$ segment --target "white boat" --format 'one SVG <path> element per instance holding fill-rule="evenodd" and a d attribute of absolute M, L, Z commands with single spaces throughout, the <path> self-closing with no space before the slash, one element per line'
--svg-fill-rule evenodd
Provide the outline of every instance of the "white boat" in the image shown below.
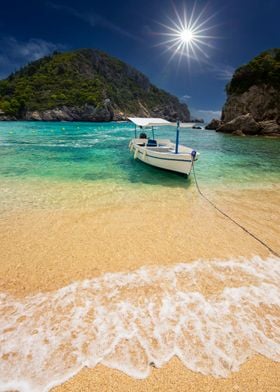
<path fill-rule="evenodd" d="M 159 168 L 189 175 L 192 169 L 193 164 L 198 158 L 199 154 L 191 148 L 179 144 L 179 137 L 180 123 L 172 123 L 166 120 L 159 118 L 127 118 L 135 124 L 135 138 L 130 141 L 129 146 L 130 150 L 134 155 L 134 159 L 137 159 L 149 165 L 154 166 Z M 176 144 L 167 139 L 155 139 L 154 134 L 154 128 L 162 126 L 172 126 L 176 127 Z M 152 138 L 149 138 L 146 133 L 147 129 L 152 132 Z M 140 127 L 140 134 L 137 138 L 137 127 Z M 188 124 L 183 124 L 183 127 L 192 127 Z"/>

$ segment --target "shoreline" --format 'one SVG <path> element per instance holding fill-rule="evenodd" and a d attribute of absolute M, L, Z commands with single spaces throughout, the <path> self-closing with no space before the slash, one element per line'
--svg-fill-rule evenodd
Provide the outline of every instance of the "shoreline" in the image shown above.
<path fill-rule="evenodd" d="M 84 195 L 83 209 L 73 205 L 60 205 L 66 200 L 62 197 L 60 203 L 52 205 L 52 196 L 43 208 L 21 208 L 11 212 L 7 209 L 0 217 L 1 264 L 0 269 L 6 280 L 0 280 L 0 291 L 8 292 L 17 295 L 57 289 L 76 280 L 81 280 L 97 276 L 107 272 L 131 271 L 146 265 L 168 265 L 181 262 L 191 262 L 201 259 L 210 260 L 238 257 L 252 258 L 256 255 L 266 258 L 269 254 L 268 250 L 241 229 L 221 215 L 194 191 L 179 189 L 164 189 L 164 199 L 160 188 L 153 192 L 133 192 L 131 198 L 123 205 L 124 191 L 115 192 L 115 198 L 111 199 L 111 193 L 105 188 L 103 193 Z M 279 187 L 275 189 L 266 189 L 256 194 L 255 189 L 230 191 L 222 190 L 208 192 L 208 196 L 232 217 L 278 252 L 280 251 L 278 240 L 279 231 L 277 207 L 280 203 Z M 95 197 L 102 194 L 102 202 L 95 204 Z M 73 191 L 71 186 L 64 196 L 69 200 L 69 194 Z M 71 268 L 64 268 L 70 263 Z M 24 288 L 20 284 L 25 281 Z M 266 225 L 265 230 L 262 221 Z"/>

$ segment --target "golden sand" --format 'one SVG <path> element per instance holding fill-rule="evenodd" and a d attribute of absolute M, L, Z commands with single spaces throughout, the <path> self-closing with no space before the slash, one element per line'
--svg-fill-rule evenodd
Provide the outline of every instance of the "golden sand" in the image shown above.
<path fill-rule="evenodd" d="M 264 258 L 269 255 L 269 251 L 249 235 L 222 216 L 193 190 L 174 189 L 159 189 L 153 193 L 137 195 L 124 202 L 122 197 L 94 206 L 94 200 L 90 207 L 70 208 L 23 208 L 3 214 L 0 223 L 1 262 L 0 269 L 0 291 L 10 293 L 16 296 L 24 296 L 31 293 L 54 290 L 78 280 L 99 276 L 105 272 L 130 271 L 145 265 L 164 265 L 181 262 L 188 262 L 200 259 L 223 259 L 240 256 L 249 258 L 257 254 Z M 184 367 L 178 360 L 174 358 L 164 369 L 154 369 L 150 377 L 141 381 L 130 378 L 120 372 L 99 366 L 92 370 L 84 369 L 76 377 L 53 390 L 58 391 L 249 391 L 280 391 L 280 365 L 261 357 L 255 357 L 242 366 L 241 370 L 227 379 L 217 379 L 194 373 Z M 280 244 L 279 213 L 280 199 L 279 188 L 258 190 L 230 190 L 208 191 L 208 196 L 235 219 L 244 225 L 280 254 Z M 200 290 L 205 292 L 209 290 L 207 281 L 202 281 Z M 211 287 L 211 291 L 223 289 L 219 283 L 216 288 Z"/>
<path fill-rule="evenodd" d="M 173 391 L 190 392 L 278 392 L 280 389 L 280 372 L 279 365 L 262 357 L 256 357 L 244 364 L 238 373 L 233 373 L 228 379 L 216 379 L 210 376 L 203 376 L 198 373 L 195 373 L 185 368 L 180 361 L 175 358 L 171 361 L 162 369 L 154 369 L 148 379 L 140 380 L 136 380 L 118 371 L 106 368 L 102 366 L 97 366 L 94 370 L 88 369 L 82 370 L 78 375 L 61 386 L 53 389 L 53 392 L 87 392 L 91 391 L 114 392 L 121 392 L 125 391 L 138 392 L 169 392 Z"/>

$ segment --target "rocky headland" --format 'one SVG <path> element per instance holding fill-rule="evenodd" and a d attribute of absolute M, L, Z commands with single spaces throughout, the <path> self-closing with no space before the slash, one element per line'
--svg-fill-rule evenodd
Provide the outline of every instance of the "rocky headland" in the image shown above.
<path fill-rule="evenodd" d="M 99 122 L 117 120 L 125 120 L 128 116 L 161 117 L 171 121 L 190 121 L 190 115 L 187 105 L 179 102 L 178 98 L 154 86 L 145 75 L 124 62 L 105 53 L 94 49 L 82 49 L 74 51 L 61 53 L 54 53 L 29 64 L 0 82 L 0 120 L 66 121 L 92 121 Z"/>
<path fill-rule="evenodd" d="M 239 135 L 257 135 L 280 136 L 280 49 L 272 49 L 261 54 L 245 65 L 236 70 L 230 82 L 226 87 L 227 95 L 227 99 L 222 111 L 221 119 L 213 119 L 206 127 L 206 129 L 214 129 L 219 132 L 232 133 Z"/>

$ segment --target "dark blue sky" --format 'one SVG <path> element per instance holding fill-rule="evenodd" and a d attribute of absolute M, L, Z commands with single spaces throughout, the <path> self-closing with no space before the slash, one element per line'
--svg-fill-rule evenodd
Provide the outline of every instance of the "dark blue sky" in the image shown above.
<path fill-rule="evenodd" d="M 146 0 L 108 0 L 98 1 L 79 0 L 26 1 L 0 0 L 0 77 L 4 77 L 19 66 L 55 50 L 67 50 L 84 47 L 99 48 L 127 62 L 146 74 L 154 84 L 184 99 L 192 111 L 193 115 L 206 118 L 217 116 L 225 100 L 224 88 L 234 69 L 238 66 L 245 63 L 260 52 L 269 48 L 280 46 L 280 33 L 279 26 L 280 0 L 228 0 L 196 1 L 195 18 L 203 10 L 200 23 L 210 18 L 202 27 L 208 29 L 199 35 L 209 35 L 213 38 L 200 38 L 207 45 L 198 43 L 204 54 L 197 48 L 195 54 L 198 59 L 189 59 L 184 55 L 179 63 L 180 54 L 175 55 L 170 62 L 174 50 L 165 51 L 167 45 L 162 44 L 168 37 L 161 34 L 169 31 L 162 24 L 171 26 L 173 21 L 177 21 L 174 9 L 183 17 L 183 8 L 187 9 L 187 18 L 194 6 L 194 1 Z"/>

